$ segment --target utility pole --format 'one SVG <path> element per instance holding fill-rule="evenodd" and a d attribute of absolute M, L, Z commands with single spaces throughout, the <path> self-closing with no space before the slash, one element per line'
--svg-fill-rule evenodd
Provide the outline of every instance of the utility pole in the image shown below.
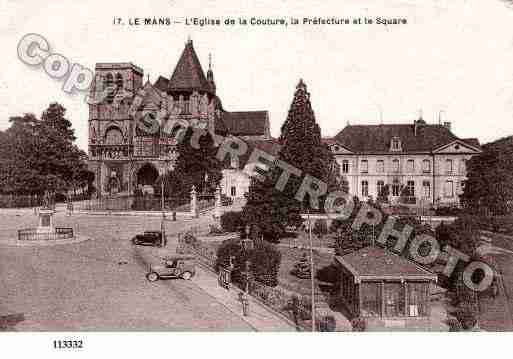
<path fill-rule="evenodd" d="M 307 211 L 309 230 L 310 255 L 310 261 L 311 289 L 311 304 L 312 308 L 311 312 L 312 318 L 312 332 L 316 332 L 315 319 L 315 285 L 314 280 L 315 282 L 314 273 L 313 248 L 312 236 L 312 232 L 310 216 L 310 210 L 308 207 Z"/>

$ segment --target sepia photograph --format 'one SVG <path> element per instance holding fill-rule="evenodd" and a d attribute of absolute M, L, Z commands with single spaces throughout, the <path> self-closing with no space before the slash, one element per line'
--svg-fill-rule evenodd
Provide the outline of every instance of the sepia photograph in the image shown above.
<path fill-rule="evenodd" d="M 237 357 L 246 348 L 283 347 L 270 356 L 333 356 L 336 344 L 352 348 L 344 355 L 377 356 L 394 343 L 393 357 L 409 356 L 411 344 L 418 353 L 424 337 L 451 347 L 454 339 L 465 341 L 467 351 L 474 337 L 506 343 L 513 327 L 513 1 L 480 0 L 209 1 L 28 1 L 0 0 L 1 29 L 0 124 L 0 344 L 23 346 L 6 353 L 16 355 L 41 347 L 49 356 L 105 349 L 109 337 L 127 352 L 152 345 L 162 355 L 190 355 L 187 350 L 203 350 L 201 355 L 221 355 L 221 345 Z M 183 342 L 184 350 L 171 354 L 171 342 Z"/>

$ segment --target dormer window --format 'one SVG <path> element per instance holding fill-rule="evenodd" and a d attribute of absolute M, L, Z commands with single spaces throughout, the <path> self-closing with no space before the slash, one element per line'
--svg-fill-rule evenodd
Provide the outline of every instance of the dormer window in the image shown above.
<path fill-rule="evenodd" d="M 391 151 L 400 151 L 402 150 L 400 138 L 398 137 L 393 137 L 391 140 Z"/>

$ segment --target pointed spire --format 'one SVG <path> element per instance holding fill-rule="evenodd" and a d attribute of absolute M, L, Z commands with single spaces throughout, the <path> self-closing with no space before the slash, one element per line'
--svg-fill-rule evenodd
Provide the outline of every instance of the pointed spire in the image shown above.
<path fill-rule="evenodd" d="M 301 89 L 305 91 L 307 90 L 307 87 L 302 78 L 300 78 L 298 85 L 297 84 L 296 89 Z"/>
<path fill-rule="evenodd" d="M 202 92 L 207 92 L 211 93 L 212 91 L 211 87 L 205 76 L 205 74 L 202 68 L 193 46 L 192 40 L 189 38 L 174 70 L 169 82 L 168 91 L 192 91 L 194 90 Z"/>
<path fill-rule="evenodd" d="M 211 70 L 212 60 L 212 55 L 213 54 L 209 53 L 209 70 Z"/>

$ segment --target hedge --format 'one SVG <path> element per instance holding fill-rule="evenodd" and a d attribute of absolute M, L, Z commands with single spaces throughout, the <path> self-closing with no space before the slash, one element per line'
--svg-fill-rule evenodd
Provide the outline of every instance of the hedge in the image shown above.
<path fill-rule="evenodd" d="M 221 215 L 221 219 L 220 220 L 222 229 L 226 232 L 236 232 L 240 230 L 240 228 L 244 226 L 244 222 L 242 216 L 242 212 L 238 211 L 229 211 Z"/>

